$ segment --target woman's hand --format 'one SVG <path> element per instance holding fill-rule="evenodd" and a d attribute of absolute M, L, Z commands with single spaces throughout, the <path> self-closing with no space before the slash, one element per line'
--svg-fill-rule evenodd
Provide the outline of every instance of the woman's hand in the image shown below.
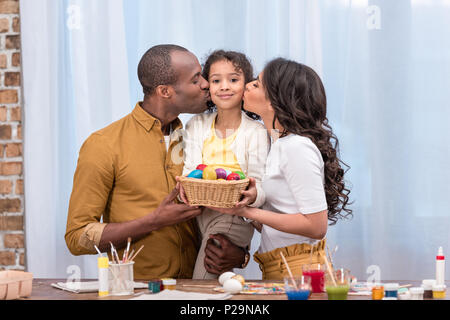
<path fill-rule="evenodd" d="M 178 176 L 176 176 L 176 182 L 177 180 L 176 188 L 179 192 L 179 197 L 181 201 L 188 205 L 190 205 L 183 187 L 180 182 L 180 177 Z"/>
<path fill-rule="evenodd" d="M 241 208 L 249 205 L 255 202 L 257 197 L 256 181 L 255 179 L 250 177 L 249 179 L 250 181 L 247 190 L 241 191 L 241 193 L 244 197 L 241 201 L 236 204 L 236 207 Z"/>

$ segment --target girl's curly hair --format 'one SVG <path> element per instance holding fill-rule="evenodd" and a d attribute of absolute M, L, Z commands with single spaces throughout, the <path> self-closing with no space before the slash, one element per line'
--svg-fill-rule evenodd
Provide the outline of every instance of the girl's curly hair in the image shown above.
<path fill-rule="evenodd" d="M 244 76 L 244 83 L 246 84 L 254 80 L 253 68 L 249 59 L 242 53 L 232 51 L 216 50 L 209 55 L 204 63 L 202 75 L 209 82 L 210 67 L 216 62 L 225 60 L 231 62 L 235 68 L 237 70 L 242 72 Z M 244 109 L 242 103 L 242 110 L 251 118 L 255 120 L 260 120 L 260 117 L 257 115 Z M 214 112 L 216 109 L 216 107 L 212 101 L 208 101 L 208 112 Z"/>
<path fill-rule="evenodd" d="M 289 60 L 278 58 L 269 62 L 264 69 L 262 79 L 263 86 L 274 110 L 275 114 L 272 126 L 275 128 L 275 120 L 279 122 L 284 129 L 281 136 L 285 136 L 291 133 L 310 138 L 320 151 L 324 162 L 325 170 L 325 189 L 330 225 L 336 224 L 337 220 L 345 217 L 352 216 L 352 210 L 347 207 L 349 199 L 348 195 L 350 191 L 344 184 L 344 169 L 340 166 L 342 164 L 349 169 L 349 167 L 338 158 L 337 152 L 339 144 L 337 137 L 333 133 L 326 116 L 327 104 L 325 91 L 322 81 L 315 71 L 308 66 Z"/>

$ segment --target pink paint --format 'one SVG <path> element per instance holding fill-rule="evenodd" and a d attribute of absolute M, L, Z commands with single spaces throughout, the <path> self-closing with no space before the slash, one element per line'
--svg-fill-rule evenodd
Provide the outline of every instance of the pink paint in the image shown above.
<path fill-rule="evenodd" d="M 325 291 L 325 272 L 322 270 L 311 270 L 307 271 L 303 271 L 303 275 L 307 275 L 311 277 L 311 281 L 312 291 L 314 293 L 321 293 Z"/>

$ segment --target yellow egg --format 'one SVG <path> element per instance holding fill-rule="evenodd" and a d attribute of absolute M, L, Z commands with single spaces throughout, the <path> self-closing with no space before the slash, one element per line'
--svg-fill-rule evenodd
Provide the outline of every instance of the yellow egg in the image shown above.
<path fill-rule="evenodd" d="M 237 280 L 243 285 L 245 284 L 245 279 L 242 275 L 236 274 L 236 275 L 231 278 Z"/>
<path fill-rule="evenodd" d="M 217 179 L 217 175 L 214 168 L 211 166 L 207 166 L 207 167 L 203 169 L 203 179 L 208 180 L 215 180 Z"/>

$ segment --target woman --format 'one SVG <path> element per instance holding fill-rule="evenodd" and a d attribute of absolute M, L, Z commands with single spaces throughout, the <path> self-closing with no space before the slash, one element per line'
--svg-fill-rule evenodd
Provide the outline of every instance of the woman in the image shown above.
<path fill-rule="evenodd" d="M 284 254 L 289 265 L 294 274 L 302 274 L 302 264 L 325 262 L 325 237 L 329 220 L 332 226 L 338 219 L 352 214 L 352 210 L 347 207 L 349 190 L 344 186 L 344 173 L 337 155 L 338 140 L 333 133 L 326 116 L 326 97 L 323 85 L 319 77 L 311 68 L 296 62 L 278 58 L 268 63 L 257 79 L 247 84 L 244 96 L 244 106 L 246 110 L 260 115 L 272 139 L 272 144 L 266 165 L 266 172 L 262 182 L 262 187 L 266 195 L 266 202 L 262 209 L 245 206 L 219 210 L 224 213 L 237 215 L 261 223 L 261 246 L 253 258 L 258 262 L 263 273 L 263 279 L 281 279 L 287 275 L 286 268 L 281 261 L 280 252 Z M 249 203 L 256 198 L 256 188 L 252 187 L 244 192 L 245 198 L 250 198 Z"/>

